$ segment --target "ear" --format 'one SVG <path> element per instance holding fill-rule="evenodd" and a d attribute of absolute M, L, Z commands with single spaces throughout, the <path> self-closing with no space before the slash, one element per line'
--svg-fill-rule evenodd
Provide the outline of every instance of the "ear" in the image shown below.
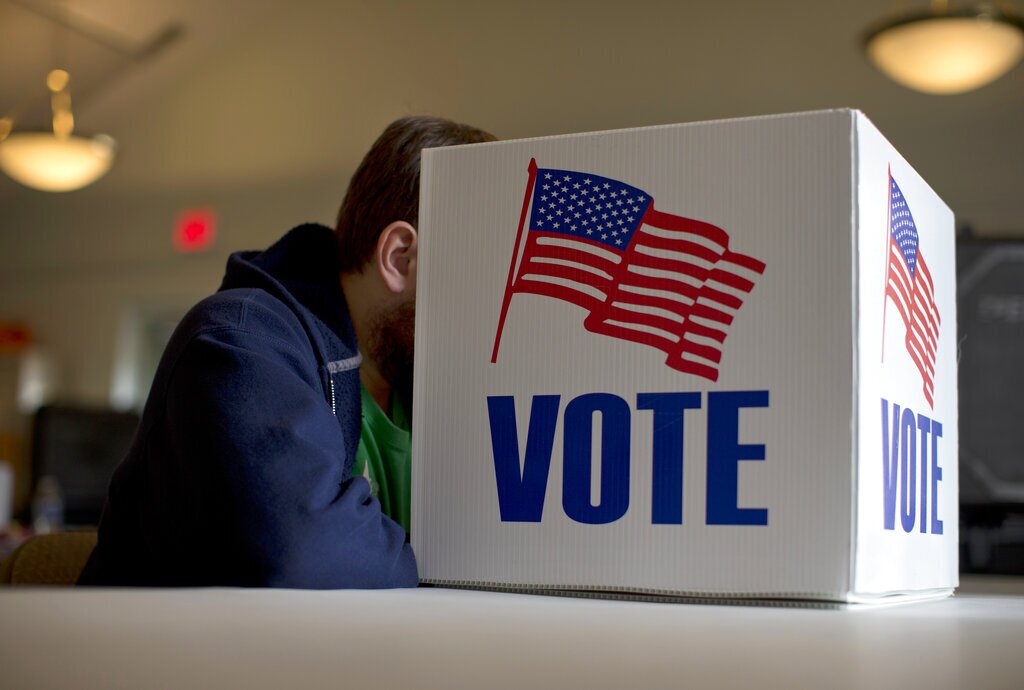
<path fill-rule="evenodd" d="M 398 294 L 415 288 L 417 237 L 416 229 L 405 221 L 395 221 L 388 225 L 379 236 L 376 248 L 375 261 L 377 270 L 389 291 Z"/>

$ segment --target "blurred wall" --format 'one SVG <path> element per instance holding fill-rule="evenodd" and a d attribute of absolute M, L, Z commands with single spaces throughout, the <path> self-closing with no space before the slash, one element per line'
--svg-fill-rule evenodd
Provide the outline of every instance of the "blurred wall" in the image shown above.
<path fill-rule="evenodd" d="M 865 62 L 857 41 L 860 28 L 892 8 L 887 0 L 834 4 L 795 1 L 726 3 L 643 2 L 639 3 L 525 2 L 495 4 L 452 0 L 420 1 L 285 2 L 224 37 L 141 99 L 127 87 L 147 76 L 144 67 L 77 114 L 82 127 L 106 130 L 121 142 L 120 157 L 112 173 L 91 188 L 58 196 L 17 189 L 7 180 L 0 193 L 0 316 L 27 321 L 59 363 L 61 397 L 102 404 L 109 399 L 120 327 L 126 313 L 140 305 L 193 302 L 217 288 L 228 251 L 266 246 L 292 225 L 309 220 L 331 223 L 354 166 L 384 125 L 405 113 L 435 113 L 476 124 L 507 138 L 843 106 L 862 107 L 957 211 L 984 232 L 1003 234 L 1024 229 L 1024 219 L 995 202 L 1019 193 L 1021 139 L 996 145 L 972 140 L 971 130 L 985 123 L 1020 122 L 1024 100 L 1012 83 L 993 86 L 969 98 L 941 101 L 943 119 L 917 117 L 926 98 L 890 83 Z M 216 208 L 220 222 L 217 247 L 201 256 L 180 256 L 170 247 L 171 225 L 179 209 L 204 206 Z M 979 155 L 989 159 L 986 178 L 970 174 Z"/>
<path fill-rule="evenodd" d="M 13 252 L 2 251 L 0 283 L 0 312 L 8 319 L 29 323 L 41 348 L 55 361 L 58 380 L 55 392 L 62 398 L 101 406 L 109 402 L 115 358 L 122 351 L 124 322 L 136 312 L 165 308 L 185 308 L 218 288 L 227 254 L 236 249 L 265 247 L 290 226 L 307 219 L 329 221 L 334 203 L 327 198 L 320 181 L 321 190 L 300 183 L 248 191 L 212 190 L 205 193 L 169 192 L 130 193 L 116 199 L 79 193 L 79 199 L 58 204 L 42 196 L 18 207 L 13 222 L 21 237 L 4 237 L 4 244 L 22 244 Z M 196 205 L 214 207 L 219 213 L 219 236 L 215 248 L 202 254 L 180 255 L 171 246 L 171 229 L 179 209 Z M 20 257 L 16 265 L 7 265 L 14 254 Z"/>

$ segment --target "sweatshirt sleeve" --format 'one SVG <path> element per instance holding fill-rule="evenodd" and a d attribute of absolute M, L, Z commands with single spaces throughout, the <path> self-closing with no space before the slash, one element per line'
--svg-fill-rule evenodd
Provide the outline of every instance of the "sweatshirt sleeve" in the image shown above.
<path fill-rule="evenodd" d="M 418 582 L 415 560 L 402 528 L 384 515 L 364 478 L 344 476 L 351 463 L 348 449 L 354 446 L 330 408 L 309 357 L 282 339 L 238 329 L 223 329 L 199 334 L 184 348 L 170 378 L 165 401 L 164 438 L 151 438 L 149 443 L 162 443 L 167 462 L 149 478 L 151 482 L 164 480 L 190 503 L 181 507 L 181 528 L 191 533 L 192 572 L 182 578 L 218 584 L 304 588 L 375 588 L 416 586 Z"/>

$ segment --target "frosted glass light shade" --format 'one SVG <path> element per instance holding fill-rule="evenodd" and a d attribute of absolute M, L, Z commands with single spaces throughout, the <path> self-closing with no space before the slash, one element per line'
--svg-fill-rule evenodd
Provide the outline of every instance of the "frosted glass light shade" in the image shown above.
<path fill-rule="evenodd" d="M 89 185 L 107 173 L 113 163 L 116 147 L 114 140 L 104 135 L 88 138 L 77 136 L 58 138 L 51 133 L 35 132 L 13 132 L 0 143 L 0 168 L 13 179 L 29 187 L 44 191 L 70 191 Z"/>
<path fill-rule="evenodd" d="M 1024 54 L 1024 29 L 1017 18 L 1003 15 L 975 14 L 969 12 L 956 15 L 924 15 L 899 21 L 872 32 L 866 39 L 866 50 L 869 57 L 880 70 L 895 81 L 915 90 L 935 94 L 952 94 L 973 90 L 996 79 L 1015 66 Z"/>

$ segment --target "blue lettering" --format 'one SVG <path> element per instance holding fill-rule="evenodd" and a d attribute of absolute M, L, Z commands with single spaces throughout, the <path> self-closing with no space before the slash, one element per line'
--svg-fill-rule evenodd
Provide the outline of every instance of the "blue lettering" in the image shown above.
<path fill-rule="evenodd" d="M 604 524 L 616 521 L 625 514 L 629 503 L 630 434 L 631 410 L 622 398 L 609 394 L 594 393 L 579 396 L 566 405 L 564 431 L 563 506 L 566 515 L 575 521 L 587 524 Z M 598 505 L 591 505 L 593 415 L 596 411 L 601 413 L 601 456 L 600 499 Z"/>
<path fill-rule="evenodd" d="M 520 472 L 520 459 L 514 400 L 513 396 L 491 396 L 487 398 L 491 437 L 501 520 L 507 522 L 541 522 L 560 398 L 556 395 L 543 395 L 533 397 L 525 455 Z"/>
<path fill-rule="evenodd" d="M 938 438 L 942 437 L 942 423 L 933 420 L 931 426 L 932 439 L 931 448 L 931 487 L 932 501 L 931 524 L 930 530 L 932 534 L 943 534 L 943 521 L 938 519 L 938 482 L 942 480 L 942 468 L 938 466 L 938 449 L 937 444 Z M 922 521 L 925 519 L 922 513 Z"/>
<path fill-rule="evenodd" d="M 708 430 L 706 523 L 718 525 L 768 525 L 767 508 L 738 508 L 738 462 L 745 460 L 765 461 L 765 446 L 761 444 L 739 444 L 739 409 L 751 407 L 769 407 L 769 391 L 740 391 L 736 392 L 711 392 L 708 396 Z"/>
<path fill-rule="evenodd" d="M 928 437 L 931 427 L 931 421 L 923 415 L 918 415 L 917 420 L 917 427 L 920 432 L 919 459 L 921 471 L 920 486 L 920 519 L 919 530 L 922 534 L 927 532 L 928 498 Z"/>
<path fill-rule="evenodd" d="M 915 469 L 916 453 L 916 420 L 913 411 L 909 408 L 904 408 L 901 424 L 900 434 L 902 447 L 900 455 L 901 505 L 901 524 L 904 532 L 912 532 L 916 518 L 916 473 Z"/>
<path fill-rule="evenodd" d="M 893 404 L 891 428 L 889 421 L 889 402 L 882 398 L 883 526 L 885 530 L 895 530 L 897 478 L 899 483 L 900 509 L 900 523 L 904 532 L 911 533 L 917 523 L 919 533 L 943 534 L 943 523 L 938 517 L 938 484 L 942 479 L 942 469 L 938 464 L 938 439 L 942 437 L 942 424 L 923 415 L 917 415 L 910 409 Z M 919 474 L 920 492 L 916 489 Z M 929 477 L 929 454 L 930 458 L 930 482 Z M 931 506 L 929 521 L 929 501 Z"/>
<path fill-rule="evenodd" d="M 652 524 L 682 524 L 684 414 L 686 409 L 699 409 L 701 405 L 701 393 L 640 393 L 637 399 L 637 409 L 653 411 Z"/>
<path fill-rule="evenodd" d="M 590 393 L 572 399 L 564 409 L 562 506 L 566 516 L 577 522 L 595 525 L 607 524 L 621 519 L 629 509 L 632 408 L 620 396 L 604 393 Z M 487 396 L 487 405 L 500 519 L 504 522 L 542 522 L 561 398 L 557 395 L 539 395 L 532 398 L 525 452 L 521 455 L 514 397 L 510 396 Z M 708 393 L 706 525 L 768 525 L 768 508 L 739 508 L 738 503 L 739 461 L 766 459 L 764 444 L 739 444 L 739 417 L 741 408 L 769 407 L 769 391 L 737 391 Z M 685 411 L 701 408 L 702 393 L 639 393 L 636 409 L 653 411 L 651 520 L 653 524 L 683 524 Z M 595 459 L 594 438 L 600 432 L 600 450 Z M 592 485 L 599 486 L 597 498 L 592 501 Z M 893 441 L 893 464 L 900 443 Z M 883 423 L 888 408 L 883 400 Z"/>
<path fill-rule="evenodd" d="M 900 406 L 893 404 L 892 443 L 890 453 L 888 416 L 889 402 L 882 398 L 882 441 L 883 473 L 883 494 L 884 530 L 895 530 L 895 516 L 899 445 L 899 432 Z"/>

